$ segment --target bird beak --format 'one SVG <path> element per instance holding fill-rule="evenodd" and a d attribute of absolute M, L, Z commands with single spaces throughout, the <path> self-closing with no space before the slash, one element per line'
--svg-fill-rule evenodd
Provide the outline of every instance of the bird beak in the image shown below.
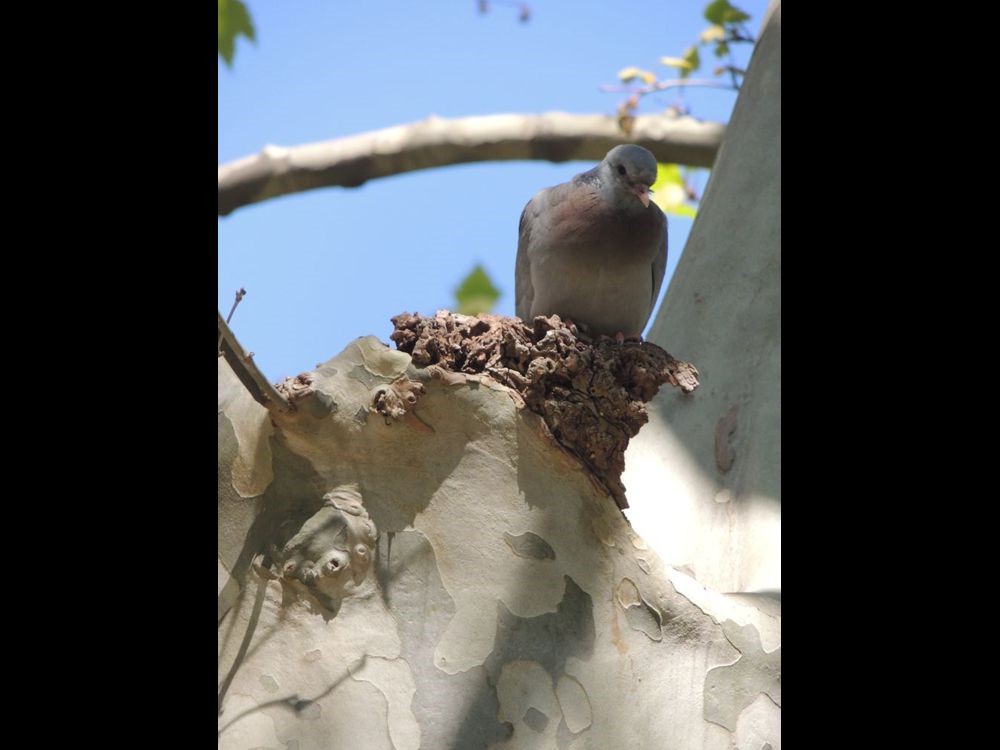
<path fill-rule="evenodd" d="M 639 200 L 642 202 L 643 206 L 648 208 L 650 201 L 649 192 L 647 186 L 641 184 L 633 186 L 632 190 Z"/>

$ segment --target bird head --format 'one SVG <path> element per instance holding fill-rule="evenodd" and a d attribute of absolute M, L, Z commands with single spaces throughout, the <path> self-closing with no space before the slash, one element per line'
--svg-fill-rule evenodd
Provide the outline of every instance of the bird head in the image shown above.
<path fill-rule="evenodd" d="M 627 208 L 634 208 L 637 199 L 645 209 L 649 207 L 651 193 L 649 188 L 657 179 L 657 161 L 651 152 L 644 148 L 633 144 L 624 144 L 610 150 L 601 164 L 603 189 L 607 198 L 620 207 Z"/>

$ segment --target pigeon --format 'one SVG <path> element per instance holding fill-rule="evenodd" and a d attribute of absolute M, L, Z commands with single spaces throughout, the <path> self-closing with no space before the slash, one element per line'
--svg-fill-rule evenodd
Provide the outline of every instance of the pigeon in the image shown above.
<path fill-rule="evenodd" d="M 667 255 L 667 221 L 661 209 L 650 201 L 649 186 L 656 181 L 657 163 L 653 154 L 640 146 L 630 144 L 614 147 L 597 166 L 572 178 L 569 182 L 542 190 L 530 200 L 521 213 L 515 275 L 515 314 L 530 325 L 535 316 L 557 314 L 564 320 L 584 327 L 594 336 L 640 339 L 659 293 L 665 271 Z"/>

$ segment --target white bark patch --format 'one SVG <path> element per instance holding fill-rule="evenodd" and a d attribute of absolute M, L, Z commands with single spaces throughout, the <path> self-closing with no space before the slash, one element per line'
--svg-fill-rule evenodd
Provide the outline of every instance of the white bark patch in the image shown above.
<path fill-rule="evenodd" d="M 767 653 L 781 647 L 781 615 L 770 615 L 769 611 L 755 606 L 747 606 L 746 597 L 721 594 L 707 589 L 692 577 L 673 569 L 667 569 L 668 577 L 675 590 L 691 602 L 718 623 L 730 620 L 739 625 L 753 625 L 758 635 L 763 648 Z M 780 602 L 770 608 L 780 610 Z"/>
<path fill-rule="evenodd" d="M 224 377 L 220 375 L 219 410 L 230 421 L 238 443 L 238 453 L 231 466 L 232 486 L 241 497 L 249 498 L 261 495 L 273 480 L 273 471 L 270 438 L 274 433 L 268 411 L 253 400 L 242 398 L 245 394 L 242 384 L 234 377 Z M 228 369 L 228 365 L 220 358 L 219 367 Z"/>
<path fill-rule="evenodd" d="M 765 694 L 759 694 L 752 704 L 741 712 L 733 738 L 737 747 L 752 750 L 781 750 L 781 709 Z"/>
<path fill-rule="evenodd" d="M 564 675 L 559 678 L 556 687 L 556 693 L 563 716 L 570 732 L 577 734 L 588 728 L 593 720 L 590 702 L 586 692 L 578 680 L 570 675 Z"/>
<path fill-rule="evenodd" d="M 659 611 L 643 598 L 634 582 L 627 578 L 623 578 L 615 589 L 616 600 L 624 612 L 629 626 L 645 635 L 653 641 L 662 641 L 662 616 Z"/>
<path fill-rule="evenodd" d="M 368 658 L 359 670 L 352 673 L 353 679 L 369 682 L 379 689 L 386 698 L 387 705 L 389 734 L 395 750 L 419 750 L 421 743 L 420 727 L 411 709 L 411 705 L 415 691 L 413 677 L 408 665 L 401 659 Z"/>
<path fill-rule="evenodd" d="M 555 560 L 555 552 L 547 542 L 535 533 L 528 532 L 515 536 L 509 533 L 505 532 L 503 536 L 506 543 L 516 555 L 526 558 L 542 560 L 546 559 Z"/>
<path fill-rule="evenodd" d="M 538 749 L 554 747 L 561 712 L 550 675 L 541 665 L 534 661 L 517 660 L 505 664 L 501 671 L 497 685 L 497 693 L 500 707 L 499 718 L 514 724 L 514 735 L 510 740 L 493 746 L 507 750 Z M 537 713 L 541 714 L 549 721 L 541 722 Z M 524 720 L 530 713 L 529 721 Z"/>
<path fill-rule="evenodd" d="M 709 670 L 706 675 L 704 692 L 705 708 L 705 719 L 735 731 L 740 714 L 762 694 L 766 694 L 779 708 L 781 700 L 780 679 L 780 649 L 766 653 L 761 647 L 758 633 L 752 625 L 740 626 L 731 621 L 724 621 L 722 626 L 727 638 L 741 653 L 740 658 L 732 664 Z"/>

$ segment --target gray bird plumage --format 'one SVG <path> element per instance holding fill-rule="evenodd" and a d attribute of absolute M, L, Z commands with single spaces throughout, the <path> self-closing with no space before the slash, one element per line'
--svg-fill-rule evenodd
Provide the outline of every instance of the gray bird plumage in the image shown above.
<path fill-rule="evenodd" d="M 657 205 L 648 202 L 648 187 L 656 181 L 656 159 L 647 149 L 634 145 L 620 145 L 611 150 L 597 167 L 573 177 L 570 181 L 538 192 L 526 206 L 521 215 L 515 277 L 516 314 L 528 323 L 537 315 L 555 315 L 589 327 L 593 334 L 639 336 L 649 319 L 663 280 L 667 255 L 667 222 Z"/>

